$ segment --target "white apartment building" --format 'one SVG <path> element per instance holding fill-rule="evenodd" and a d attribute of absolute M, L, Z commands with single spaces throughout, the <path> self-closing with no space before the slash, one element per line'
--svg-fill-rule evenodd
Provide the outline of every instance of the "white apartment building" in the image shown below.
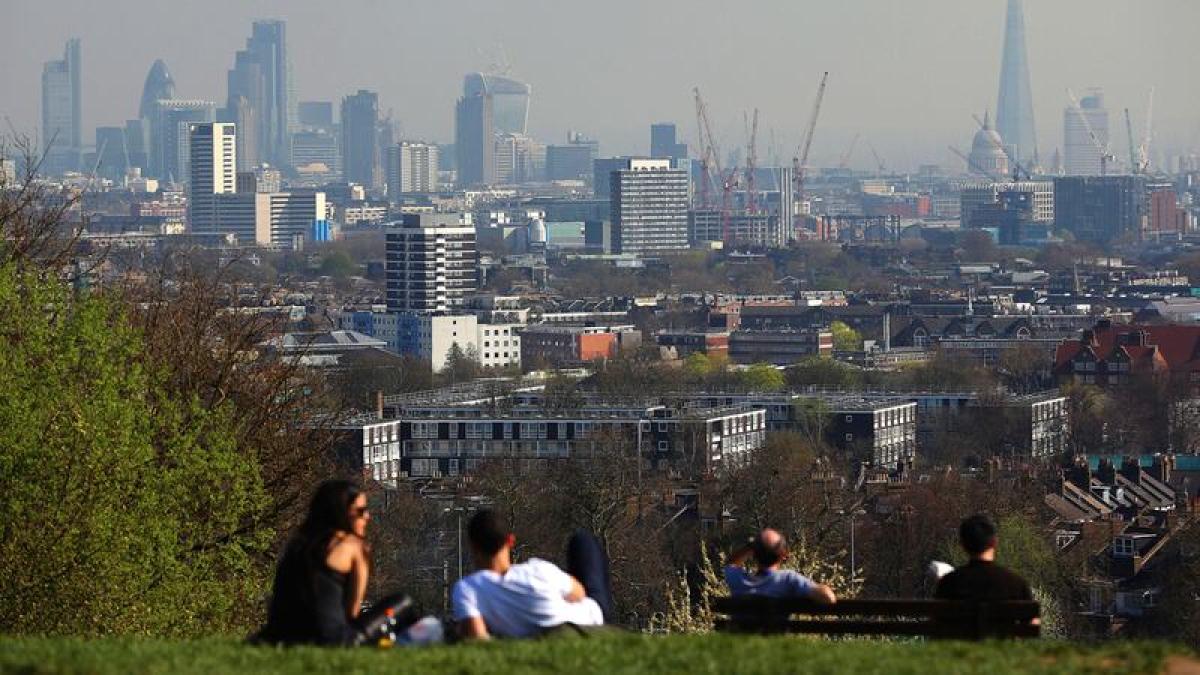
<path fill-rule="evenodd" d="M 446 313 L 460 309 L 465 296 L 474 292 L 477 284 L 476 232 L 468 214 L 436 214 L 405 214 L 403 220 L 388 225 L 386 233 L 387 305 L 391 312 Z"/>
<path fill-rule="evenodd" d="M 430 143 L 410 141 L 404 141 L 388 149 L 387 166 L 387 184 L 389 200 L 395 201 L 400 194 L 425 194 L 438 192 L 439 188 L 438 174 L 440 161 L 438 147 Z"/>

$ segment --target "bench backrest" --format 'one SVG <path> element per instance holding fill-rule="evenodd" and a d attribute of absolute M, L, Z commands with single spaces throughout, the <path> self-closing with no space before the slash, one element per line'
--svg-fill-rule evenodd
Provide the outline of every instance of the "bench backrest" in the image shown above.
<path fill-rule="evenodd" d="M 989 637 L 1038 637 L 1041 627 L 1029 623 L 1041 613 L 1037 602 L 1027 601 L 985 602 L 905 599 L 861 600 L 843 600 L 831 605 L 819 604 L 803 598 L 771 598 L 759 596 L 743 596 L 736 598 L 727 597 L 715 600 L 713 607 L 718 613 L 730 616 L 729 620 L 718 622 L 721 629 L 761 632 L 792 632 L 836 634 L 907 635 L 969 639 Z"/>

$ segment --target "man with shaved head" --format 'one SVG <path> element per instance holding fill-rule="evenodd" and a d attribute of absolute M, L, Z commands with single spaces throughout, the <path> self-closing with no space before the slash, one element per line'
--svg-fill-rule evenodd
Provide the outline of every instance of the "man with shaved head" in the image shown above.
<path fill-rule="evenodd" d="M 769 597 L 803 597 L 819 603 L 830 604 L 836 602 L 836 596 L 829 586 L 817 583 L 793 570 L 781 569 L 781 565 L 788 557 L 787 543 L 782 534 L 773 529 L 764 529 L 743 546 L 733 552 L 725 571 L 725 578 L 732 596 L 759 595 Z M 758 568 L 753 572 L 747 572 L 743 564 L 752 556 Z"/>

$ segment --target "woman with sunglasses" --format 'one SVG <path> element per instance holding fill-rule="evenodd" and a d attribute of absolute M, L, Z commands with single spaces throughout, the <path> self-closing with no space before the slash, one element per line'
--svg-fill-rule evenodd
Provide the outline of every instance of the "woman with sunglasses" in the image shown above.
<path fill-rule="evenodd" d="M 366 529 L 370 518 L 365 494 L 350 481 L 332 480 L 321 484 L 313 497 L 305 520 L 285 548 L 278 565 L 266 625 L 257 638 L 271 643 L 342 645 L 352 644 L 359 637 L 358 619 L 366 591 L 370 567 L 369 547 L 366 541 Z"/>

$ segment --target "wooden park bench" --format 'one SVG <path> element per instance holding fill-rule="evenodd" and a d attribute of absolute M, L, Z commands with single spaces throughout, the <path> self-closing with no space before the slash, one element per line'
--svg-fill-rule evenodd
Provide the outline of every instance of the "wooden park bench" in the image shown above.
<path fill-rule="evenodd" d="M 962 601 L 893 599 L 848 599 L 829 605 L 819 604 L 803 598 L 773 598 L 758 596 L 745 596 L 737 598 L 725 597 L 714 601 L 713 610 L 726 617 L 717 621 L 717 630 L 756 633 L 797 633 L 839 635 L 889 635 L 971 640 L 990 638 L 1034 638 L 1040 636 L 1040 626 L 1029 623 L 1040 614 L 1039 603 L 1031 601 L 1013 601 L 990 603 Z"/>

